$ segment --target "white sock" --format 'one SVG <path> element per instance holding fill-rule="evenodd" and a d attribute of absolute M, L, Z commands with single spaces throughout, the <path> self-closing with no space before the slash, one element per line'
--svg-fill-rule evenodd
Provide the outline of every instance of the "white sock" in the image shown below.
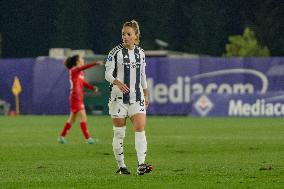
<path fill-rule="evenodd" d="M 138 161 L 139 165 L 144 163 L 145 162 L 147 147 L 147 143 L 145 133 L 145 131 L 141 131 L 143 132 L 135 132 L 135 147 L 137 154 Z"/>
<path fill-rule="evenodd" d="M 113 137 L 113 141 L 112 146 L 113 144 L 113 151 L 115 156 L 116 162 L 117 160 L 118 167 L 126 167 L 125 163 L 124 162 L 123 145 L 123 139 L 124 141 L 126 127 L 124 126 L 122 127 L 113 127 L 114 134 Z"/>

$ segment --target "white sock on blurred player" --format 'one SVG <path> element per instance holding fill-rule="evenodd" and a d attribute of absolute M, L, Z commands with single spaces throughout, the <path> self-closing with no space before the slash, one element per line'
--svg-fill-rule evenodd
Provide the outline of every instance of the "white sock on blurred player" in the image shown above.
<path fill-rule="evenodd" d="M 119 167 L 126 167 L 125 163 L 124 162 L 123 146 L 123 142 L 125 135 L 125 131 L 126 127 L 124 126 L 122 127 L 113 127 L 114 134 L 113 139 L 113 144 L 112 142 L 113 147 L 113 151 Z"/>
<path fill-rule="evenodd" d="M 138 161 L 139 165 L 142 164 L 144 164 L 146 156 L 147 147 L 147 143 L 145 133 L 145 131 L 141 131 L 143 132 L 135 132 L 135 147 L 137 154 Z"/>

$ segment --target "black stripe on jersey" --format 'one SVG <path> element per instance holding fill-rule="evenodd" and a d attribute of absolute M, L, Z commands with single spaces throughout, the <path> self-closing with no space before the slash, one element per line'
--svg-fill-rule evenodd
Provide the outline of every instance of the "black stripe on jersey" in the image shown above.
<path fill-rule="evenodd" d="M 118 68 L 117 63 L 117 58 L 118 50 L 114 56 L 115 69 L 114 69 L 113 73 L 113 77 L 116 78 L 117 76 L 117 66 Z"/>
<path fill-rule="evenodd" d="M 144 49 L 140 48 L 142 47 L 137 46 L 135 47 L 144 52 Z"/>
<path fill-rule="evenodd" d="M 121 43 L 120 45 L 118 45 L 111 50 L 109 54 L 112 55 L 114 55 L 116 53 L 118 53 L 116 52 L 120 50 L 124 47 L 123 46 Z"/>
<path fill-rule="evenodd" d="M 124 48 L 123 47 L 122 52 L 124 67 L 124 84 L 126 84 L 129 88 L 130 86 L 130 63 L 129 65 L 130 61 L 129 56 L 128 49 Z M 128 93 L 124 93 L 123 96 L 123 103 L 129 103 L 130 101 L 130 96 L 129 91 Z"/>
<path fill-rule="evenodd" d="M 138 48 L 137 47 L 134 49 L 134 53 L 136 61 L 136 80 L 135 85 L 136 97 L 136 101 L 141 101 L 141 96 L 140 85 L 141 65 L 141 61 L 140 61 L 141 59 L 140 58 L 141 56 Z"/>

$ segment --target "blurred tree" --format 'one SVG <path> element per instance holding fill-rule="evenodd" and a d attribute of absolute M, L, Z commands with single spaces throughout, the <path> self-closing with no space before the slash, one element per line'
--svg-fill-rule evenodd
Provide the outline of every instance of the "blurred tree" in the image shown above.
<path fill-rule="evenodd" d="M 1 6 L 1 18 L 0 16 L 1 21 L 3 38 L 3 57 L 33 57 L 45 55 L 48 53 L 48 49 L 50 45 L 49 35 L 52 29 L 49 24 L 53 19 L 52 15 L 53 5 L 51 1 L 39 0 L 29 1 L 25 0 L 21 1 L 11 0 L 3 0 Z"/>
<path fill-rule="evenodd" d="M 70 0 L 62 0 L 60 1 L 56 1 L 55 4 L 56 9 L 54 10 L 55 18 L 52 23 L 54 30 L 50 35 L 52 36 L 51 47 L 56 47 L 76 49 L 85 49 L 92 48 L 92 43 L 90 39 L 90 24 L 91 16 L 90 18 L 89 0 L 82 1 Z"/>
<path fill-rule="evenodd" d="M 110 12 L 111 13 L 112 12 L 110 6 L 111 8 L 111 2 L 113 1 L 90 1 L 89 7 L 90 11 L 90 17 L 89 22 L 90 26 L 89 29 L 90 33 L 90 37 L 89 40 L 90 40 L 92 44 L 92 48 L 96 54 L 107 54 L 107 53 L 113 45 L 112 40 L 114 36 L 118 37 L 120 37 L 115 35 L 116 29 L 113 27 L 109 27 L 109 26 L 114 24 L 110 23 L 113 21 L 109 19 Z M 117 14 L 118 18 L 120 16 L 118 12 Z"/>
<path fill-rule="evenodd" d="M 224 2 L 220 0 L 213 0 L 215 1 L 207 0 L 200 1 L 196 0 L 190 2 L 184 3 L 181 10 L 184 12 L 184 15 L 187 20 L 185 21 L 187 30 L 186 31 L 187 35 L 183 42 L 184 48 L 183 50 L 194 53 L 199 54 L 207 54 L 217 56 L 222 53 L 223 49 L 223 43 L 226 37 L 226 21 L 228 18 L 226 17 L 227 11 L 226 7 Z"/>
<path fill-rule="evenodd" d="M 171 49 L 173 42 L 178 39 L 172 36 L 173 32 L 178 33 L 180 32 L 178 30 L 180 26 L 180 23 L 174 22 L 176 15 L 176 0 L 168 0 L 166 4 L 161 0 L 152 1 L 150 0 L 143 0 L 142 4 L 144 4 L 142 7 L 144 8 L 137 8 L 139 15 L 139 20 L 141 20 L 141 26 L 142 40 L 141 45 L 146 49 L 159 49 L 159 46 L 155 43 L 155 39 L 159 39 L 168 42 Z"/>
<path fill-rule="evenodd" d="M 141 27 L 141 46 L 145 49 L 157 49 L 158 47 L 155 43 L 156 38 L 160 39 L 169 43 L 168 49 L 178 51 L 186 51 L 192 53 L 219 56 L 225 51 L 224 47 L 227 42 L 228 36 L 241 34 L 246 25 L 254 30 L 259 43 L 269 47 L 272 56 L 284 56 L 284 1 L 278 0 L 264 0 L 260 2 L 259 0 L 232 0 L 228 1 L 220 0 L 193 0 L 187 1 L 169 0 L 166 2 L 162 0 L 142 0 L 138 1 L 128 0 L 114 1 L 116 0 L 103 1 L 83 0 L 85 1 L 67 0 L 24 0 L 20 1 L 16 0 L 0 0 L 0 31 L 3 37 L 3 57 L 34 57 L 48 54 L 48 49 L 54 47 L 63 47 L 75 49 L 82 48 L 91 48 L 97 53 L 101 53 L 105 54 L 116 45 L 121 42 L 121 27 L 124 22 L 134 19 L 138 21 Z"/>
<path fill-rule="evenodd" d="M 284 48 L 284 8 L 284 1 L 270 0 L 265 0 L 261 1 L 261 3 L 257 0 L 253 0 L 251 1 L 245 1 L 246 6 L 243 7 L 242 14 L 243 19 L 245 22 L 244 24 L 251 27 L 256 33 L 256 37 L 258 38 L 261 45 L 266 45 L 271 51 L 271 56 L 283 56 Z"/>
<path fill-rule="evenodd" d="M 231 57 L 234 56 L 248 57 L 253 56 L 257 57 L 262 56 L 269 56 L 270 53 L 267 47 L 262 47 L 258 42 L 255 36 L 255 33 L 251 29 L 247 27 L 247 29 L 246 27 L 242 36 L 240 35 L 231 36 L 229 37 L 229 41 L 230 43 L 226 45 L 226 51 L 225 56 Z"/>
<path fill-rule="evenodd" d="M 120 1 L 108 1 L 100 3 L 96 1 L 92 2 L 92 9 L 98 11 L 92 11 L 92 19 L 91 21 L 93 33 L 92 40 L 94 44 L 94 48 L 102 53 L 106 53 L 121 42 L 121 31 L 123 23 L 134 19 L 139 22 L 141 33 L 141 44 L 142 48 L 147 49 L 154 49 L 158 48 L 155 42 L 156 38 L 166 41 L 173 40 L 171 41 L 177 40 L 172 38 L 172 32 L 178 33 L 174 30 L 174 26 L 180 24 L 177 22 L 173 23 L 172 20 L 175 16 L 175 0 L 170 0 L 165 3 L 161 0 L 154 0 L 156 1 L 148 0 L 135 1 L 131 0 L 122 0 Z M 103 15 L 99 13 L 103 13 Z M 183 39 L 177 38 L 181 40 Z"/>

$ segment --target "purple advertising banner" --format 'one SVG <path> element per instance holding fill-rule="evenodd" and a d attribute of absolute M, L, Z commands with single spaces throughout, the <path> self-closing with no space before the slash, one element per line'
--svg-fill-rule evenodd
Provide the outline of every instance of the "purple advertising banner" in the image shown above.
<path fill-rule="evenodd" d="M 148 57 L 146 60 L 147 64 L 146 69 L 148 86 L 150 97 L 150 105 L 148 109 L 148 114 L 153 115 L 184 115 L 207 116 L 266 116 L 273 117 L 282 115 L 282 106 L 278 104 L 283 102 L 279 96 L 284 93 L 284 58 L 220 58 L 204 57 L 192 59 L 164 57 Z M 15 109 L 15 99 L 11 91 L 15 75 L 19 78 L 22 88 L 20 95 L 20 110 L 22 114 L 69 114 L 69 103 L 68 99 L 70 87 L 68 77 L 68 71 L 63 64 L 63 60 L 58 60 L 47 58 L 39 59 L 0 59 L 0 99 L 11 104 L 11 109 Z M 266 98 L 273 98 L 275 106 L 267 103 Z M 235 98 L 235 102 L 230 100 Z M 274 113 L 270 114 L 273 109 Z M 256 113 L 259 111 L 263 113 Z"/>
<path fill-rule="evenodd" d="M 150 101 L 151 105 L 148 109 L 148 114 L 159 115 L 191 115 L 195 99 L 193 96 L 204 94 L 208 95 L 213 94 L 218 94 L 220 99 L 225 95 L 243 95 L 250 98 L 254 95 L 258 94 L 262 95 L 269 92 L 280 93 L 284 91 L 284 58 L 210 58 L 187 59 L 165 58 L 148 58 L 146 70 L 148 86 L 150 94 Z"/>

